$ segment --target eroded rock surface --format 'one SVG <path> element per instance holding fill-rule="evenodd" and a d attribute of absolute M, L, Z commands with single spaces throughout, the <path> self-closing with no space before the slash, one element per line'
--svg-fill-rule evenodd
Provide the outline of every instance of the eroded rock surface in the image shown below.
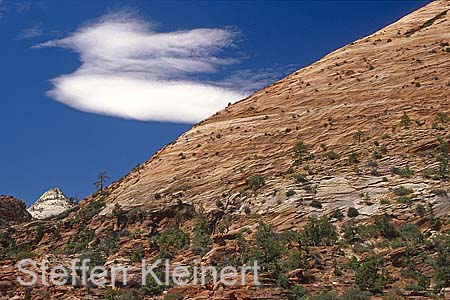
<path fill-rule="evenodd" d="M 44 193 L 33 205 L 28 208 L 28 212 L 36 219 L 43 219 L 59 215 L 69 210 L 75 206 L 63 193 L 59 188 L 54 188 Z"/>
<path fill-rule="evenodd" d="M 33 221 L 4 232 L 1 243 L 0 284 L 1 299 L 88 299 L 208 299 L 219 300 L 303 299 L 302 289 L 310 295 L 331 291 L 339 296 L 357 286 L 365 291 L 372 290 L 372 299 L 411 299 L 448 298 L 448 250 L 450 246 L 449 146 L 450 136 L 450 36 L 449 1 L 435 1 L 389 26 L 340 49 L 203 121 L 106 189 L 89 197 L 63 215 Z M 140 258 L 150 261 L 163 257 L 171 257 L 172 266 L 192 266 L 193 261 L 208 265 L 247 264 L 251 255 L 264 259 L 265 246 L 276 253 L 261 274 L 262 288 L 251 285 L 225 287 L 221 285 L 167 287 L 154 293 L 140 286 Z M 82 288 L 70 285 L 45 287 L 41 281 L 28 291 L 17 284 L 15 262 L 23 256 L 67 264 L 75 257 L 91 257 L 104 266 L 129 265 L 133 285 L 126 287 Z M 301 142 L 305 148 L 301 161 L 295 148 Z"/>
<path fill-rule="evenodd" d="M 2 228 L 13 225 L 19 224 L 23 222 L 29 221 L 31 219 L 31 215 L 27 212 L 25 203 L 21 200 L 15 198 L 11 196 L 4 195 L 0 195 L 0 228 Z"/>

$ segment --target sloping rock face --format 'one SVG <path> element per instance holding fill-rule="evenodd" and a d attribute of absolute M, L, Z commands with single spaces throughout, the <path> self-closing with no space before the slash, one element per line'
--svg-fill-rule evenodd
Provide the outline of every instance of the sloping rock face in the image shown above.
<path fill-rule="evenodd" d="M 215 300 L 310 299 L 304 294 L 315 295 L 314 299 L 336 299 L 331 295 L 317 294 L 327 292 L 340 296 L 339 300 L 368 299 L 368 290 L 374 299 L 448 299 L 450 260 L 450 196 L 448 184 L 450 177 L 450 45 L 450 1 L 435 1 L 374 34 L 335 51 L 314 64 L 298 71 L 200 123 L 107 189 L 94 194 L 63 216 L 34 221 L 19 228 L 2 233 L 0 259 L 0 299 L 210 299 Z M 17 283 L 16 259 L 27 255 L 54 265 L 67 264 L 75 257 L 88 257 L 105 266 L 129 265 L 132 285 L 94 288 L 37 284 L 27 290 Z M 193 262 L 208 265 L 248 264 L 256 256 L 264 265 L 261 276 L 262 286 L 192 285 L 161 289 L 149 283 L 144 287 L 140 286 L 140 257 L 150 262 L 163 257 L 171 257 L 171 268 L 178 266 L 193 267 Z"/>
<path fill-rule="evenodd" d="M 8 226 L 15 225 L 31 220 L 31 215 L 27 211 L 25 202 L 21 200 L 15 198 L 11 196 L 4 195 L 0 195 L 0 229 Z"/>
<path fill-rule="evenodd" d="M 171 144 L 166 146 L 138 169 L 110 187 L 107 201 L 109 211 L 115 203 L 125 206 L 147 206 L 166 205 L 174 201 L 182 201 L 211 208 L 218 199 L 242 205 L 245 200 L 235 196 L 245 187 L 246 181 L 251 175 L 260 174 L 266 179 L 265 192 L 270 193 L 279 186 L 286 186 L 283 176 L 292 164 L 292 147 L 300 137 L 316 156 L 320 156 L 328 149 L 344 155 L 355 146 L 354 134 L 359 130 L 364 132 L 367 138 L 378 139 L 387 134 L 399 134 L 401 140 L 387 140 L 389 154 L 413 154 L 433 146 L 434 133 L 431 127 L 438 113 L 449 110 L 450 68 L 450 38 L 449 1 L 436 1 L 389 26 L 367 37 L 358 40 L 328 55 L 310 66 L 300 70 L 218 113 L 195 126 Z M 348 185 L 358 193 L 358 186 L 364 184 L 361 179 L 347 178 Z M 399 123 L 404 112 L 413 122 L 405 131 Z M 161 194 L 159 201 L 154 199 L 154 194 Z M 320 185 L 329 184 L 318 179 Z"/>
<path fill-rule="evenodd" d="M 75 206 L 63 193 L 59 188 L 54 188 L 44 193 L 33 205 L 28 208 L 28 212 L 36 219 L 45 219 L 50 217 L 59 215 L 69 210 Z"/>

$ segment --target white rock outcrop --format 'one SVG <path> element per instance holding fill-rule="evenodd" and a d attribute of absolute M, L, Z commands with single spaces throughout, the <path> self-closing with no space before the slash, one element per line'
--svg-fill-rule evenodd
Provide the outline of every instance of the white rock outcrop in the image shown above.
<path fill-rule="evenodd" d="M 44 193 L 44 194 L 32 205 L 27 209 L 34 219 L 44 219 L 61 214 L 74 207 L 74 204 L 64 194 L 59 188 L 54 188 Z"/>

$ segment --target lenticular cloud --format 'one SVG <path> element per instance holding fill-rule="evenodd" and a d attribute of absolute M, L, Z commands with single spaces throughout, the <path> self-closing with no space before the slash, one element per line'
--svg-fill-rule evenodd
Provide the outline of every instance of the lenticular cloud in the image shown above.
<path fill-rule="evenodd" d="M 215 72 L 221 67 L 234 63 L 233 59 L 221 58 L 215 55 L 222 49 L 232 46 L 236 33 L 230 30 L 222 29 L 197 29 L 164 33 L 155 32 L 150 23 L 137 20 L 127 15 L 116 14 L 107 16 L 95 22 L 85 26 L 63 39 L 53 40 L 38 45 L 35 47 L 60 47 L 72 50 L 80 54 L 81 66 L 75 72 L 52 79 L 53 89 L 47 93 L 56 100 L 79 110 L 88 112 L 144 121 L 160 121 L 194 123 L 218 111 L 229 103 L 242 98 L 247 94 L 240 89 L 219 83 L 188 80 L 199 74 Z"/>

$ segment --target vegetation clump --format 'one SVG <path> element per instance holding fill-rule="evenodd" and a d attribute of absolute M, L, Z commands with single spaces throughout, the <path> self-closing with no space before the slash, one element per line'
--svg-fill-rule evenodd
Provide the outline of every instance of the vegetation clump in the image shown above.
<path fill-rule="evenodd" d="M 407 112 L 404 112 L 400 120 L 400 125 L 401 125 L 406 128 L 408 128 L 411 123 L 411 119 L 409 117 L 406 113 Z"/>
<path fill-rule="evenodd" d="M 403 187 L 405 186 L 401 186 L 397 188 L 394 191 L 395 195 L 400 196 L 405 196 L 410 194 L 413 193 L 413 190 Z"/>
<path fill-rule="evenodd" d="M 375 294 L 381 293 L 386 286 L 394 281 L 393 279 L 387 272 L 383 267 L 384 263 L 383 259 L 376 257 L 372 257 L 357 265 L 355 271 L 355 283 L 361 290 L 368 291 Z"/>
<path fill-rule="evenodd" d="M 348 156 L 348 160 L 347 158 L 348 164 L 350 164 L 351 165 L 359 163 L 359 155 L 357 153 L 353 152 L 351 152 Z"/>
<path fill-rule="evenodd" d="M 195 224 L 193 229 L 192 248 L 194 252 L 203 256 L 205 254 L 211 249 L 212 245 L 212 240 L 210 236 L 211 234 L 211 229 L 209 225 L 207 217 L 205 216 L 203 212 L 198 212 L 195 220 Z"/>
<path fill-rule="evenodd" d="M 402 176 L 400 177 L 410 178 L 414 173 L 410 168 L 409 166 L 404 166 L 406 167 L 395 167 L 391 168 L 391 173 L 397 175 Z"/>
<path fill-rule="evenodd" d="M 310 204 L 310 206 L 316 208 L 320 209 L 323 208 L 322 204 L 319 200 L 315 199 L 313 199 Z"/>
<path fill-rule="evenodd" d="M 160 250 L 160 256 L 166 258 L 170 258 L 175 256 L 180 251 L 188 248 L 190 240 L 188 235 L 185 232 L 178 228 L 166 228 L 160 235 L 155 238 Z"/>
<path fill-rule="evenodd" d="M 347 216 L 351 218 L 355 218 L 355 217 L 359 216 L 359 213 L 357 209 L 353 207 L 351 207 L 348 209 Z"/>
<path fill-rule="evenodd" d="M 356 131 L 353 135 L 353 139 L 359 143 L 361 143 L 361 140 L 362 142 L 366 135 L 367 134 L 363 131 L 360 130 Z"/>
<path fill-rule="evenodd" d="M 265 185 L 265 181 L 263 177 L 262 176 L 258 174 L 259 175 L 254 175 L 248 178 L 247 181 L 247 187 L 252 190 L 255 191 L 259 189 L 263 186 Z"/>
<path fill-rule="evenodd" d="M 294 165 L 300 165 L 305 161 L 312 159 L 314 156 L 310 153 L 308 148 L 302 140 L 298 141 L 297 141 L 293 148 L 294 156 Z"/>
<path fill-rule="evenodd" d="M 296 194 L 294 190 L 291 189 L 286 192 L 286 197 L 291 197 Z"/>
<path fill-rule="evenodd" d="M 324 159 L 325 158 L 331 160 L 336 160 L 340 158 L 339 154 L 335 153 L 337 152 L 332 151 L 328 151 L 323 154 Z"/>
<path fill-rule="evenodd" d="M 312 217 L 309 218 L 307 223 L 304 228 L 304 235 L 306 243 L 311 246 L 329 246 L 334 244 L 337 240 L 337 233 L 336 228 L 330 221 L 328 217 L 324 216 L 320 218 Z"/>

